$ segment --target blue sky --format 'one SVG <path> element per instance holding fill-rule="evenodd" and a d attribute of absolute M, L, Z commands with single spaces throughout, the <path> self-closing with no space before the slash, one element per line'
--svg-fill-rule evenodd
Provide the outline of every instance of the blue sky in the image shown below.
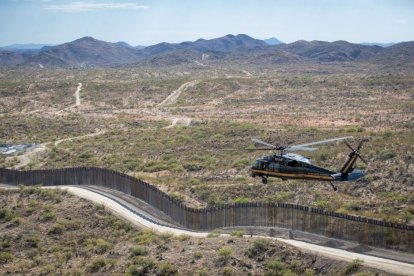
<path fill-rule="evenodd" d="M 125 41 L 133 45 L 149 45 L 165 41 L 170 42 L 192 41 L 201 38 L 209 39 L 226 35 L 243 33 L 260 39 L 276 37 L 285 42 L 292 42 L 300 39 L 333 41 L 338 40 L 346 40 L 352 42 L 394 42 L 414 40 L 414 1 L 410 0 L 258 0 L 87 0 L 79 1 L 63 0 L 0 0 L 0 46 L 18 43 L 46 43 L 57 44 L 67 42 L 85 36 L 92 36 L 98 39 L 114 42 Z"/>

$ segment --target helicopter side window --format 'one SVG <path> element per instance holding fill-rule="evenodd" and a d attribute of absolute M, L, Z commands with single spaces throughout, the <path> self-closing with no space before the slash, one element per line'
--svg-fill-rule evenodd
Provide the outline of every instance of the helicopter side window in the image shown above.
<path fill-rule="evenodd" d="M 268 164 L 267 162 L 260 162 L 259 165 L 260 163 L 259 168 L 261 170 L 265 170 L 267 168 Z"/>
<path fill-rule="evenodd" d="M 291 161 L 288 161 L 287 165 L 292 167 L 296 167 L 300 164 L 295 160 Z"/>

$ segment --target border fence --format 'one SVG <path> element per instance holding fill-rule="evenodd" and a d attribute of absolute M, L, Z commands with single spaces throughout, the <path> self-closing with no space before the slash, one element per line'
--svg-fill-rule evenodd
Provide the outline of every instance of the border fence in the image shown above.
<path fill-rule="evenodd" d="M 45 186 L 60 185 L 91 185 L 100 186 L 116 190 L 140 199 L 162 211 L 183 227 L 193 230 L 210 230 L 223 227 L 248 226 L 281 227 L 322 235 L 329 237 L 357 242 L 362 244 L 414 253 L 414 226 L 376 220 L 358 216 L 347 215 L 316 208 L 292 204 L 267 202 L 233 203 L 199 209 L 189 207 L 158 189 L 154 186 L 131 176 L 108 169 L 92 167 L 21 171 L 0 168 L 0 183 L 15 185 L 32 185 L 41 184 Z"/>

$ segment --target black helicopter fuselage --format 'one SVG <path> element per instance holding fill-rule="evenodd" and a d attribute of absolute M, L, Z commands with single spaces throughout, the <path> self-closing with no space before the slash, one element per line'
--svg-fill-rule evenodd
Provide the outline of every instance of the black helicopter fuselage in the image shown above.
<path fill-rule="evenodd" d="M 291 151 L 302 150 L 316 150 L 316 148 L 311 148 L 310 146 L 332 142 L 340 140 L 344 140 L 352 137 L 341 137 L 299 145 L 287 147 L 283 146 L 277 146 L 255 139 L 251 139 L 256 143 L 263 145 L 271 149 L 279 150 L 281 154 L 275 154 L 257 159 L 251 167 L 251 175 L 254 177 L 258 176 L 262 178 L 262 182 L 266 185 L 268 177 L 275 177 L 283 179 L 281 180 L 292 179 L 301 179 L 310 180 L 329 181 L 334 189 L 336 189 L 332 182 L 335 181 L 352 181 L 361 178 L 366 174 L 361 170 L 354 169 L 354 165 L 358 158 L 366 163 L 359 153 L 359 151 L 366 139 L 362 139 L 356 149 L 355 149 L 345 141 L 345 144 L 352 150 L 349 154 L 348 158 L 340 170 L 336 172 L 317 166 L 311 164 L 309 159 L 299 154 L 291 153 Z M 268 150 L 267 148 L 257 149 L 260 150 Z"/>
<path fill-rule="evenodd" d="M 311 164 L 309 162 L 292 159 L 284 155 L 278 155 L 274 154 L 276 155 L 267 156 L 257 159 L 251 168 L 251 172 L 253 177 L 257 176 L 262 177 L 276 177 L 284 179 L 304 179 L 315 180 L 334 181 L 333 175 L 337 173 Z"/>
<path fill-rule="evenodd" d="M 251 173 L 253 177 L 257 176 L 262 177 L 264 183 L 267 183 L 267 177 L 275 177 L 283 179 L 281 180 L 290 179 L 298 179 L 315 180 L 332 182 L 333 181 L 351 181 L 362 177 L 365 175 L 363 171 L 354 169 L 352 167 L 346 171 L 336 172 L 310 164 L 309 159 L 301 157 L 302 160 L 294 159 L 289 157 L 290 154 L 284 155 L 276 155 L 267 156 L 257 159 L 251 167 Z M 350 157 L 343 167 L 347 167 L 347 163 L 353 163 L 355 157 L 350 155 Z"/>

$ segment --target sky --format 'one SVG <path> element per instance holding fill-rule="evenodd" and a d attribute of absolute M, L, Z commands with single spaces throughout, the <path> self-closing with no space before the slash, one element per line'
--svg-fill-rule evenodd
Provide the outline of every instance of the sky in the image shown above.
<path fill-rule="evenodd" d="M 201 38 L 208 39 L 220 37 L 229 34 L 246 34 L 259 39 L 275 37 L 287 43 L 299 40 L 319 40 L 328 41 L 345 40 L 356 43 L 367 42 L 397 42 L 414 40 L 414 0 L 408 0 L 199 0 L 85 0 L 81 1 L 63 0 L 0 0 L 0 46 L 25 43 L 59 44 L 87 36 L 110 42 L 124 41 L 132 45 L 151 45 L 162 42 L 175 43 L 185 41 L 193 41 Z"/>

